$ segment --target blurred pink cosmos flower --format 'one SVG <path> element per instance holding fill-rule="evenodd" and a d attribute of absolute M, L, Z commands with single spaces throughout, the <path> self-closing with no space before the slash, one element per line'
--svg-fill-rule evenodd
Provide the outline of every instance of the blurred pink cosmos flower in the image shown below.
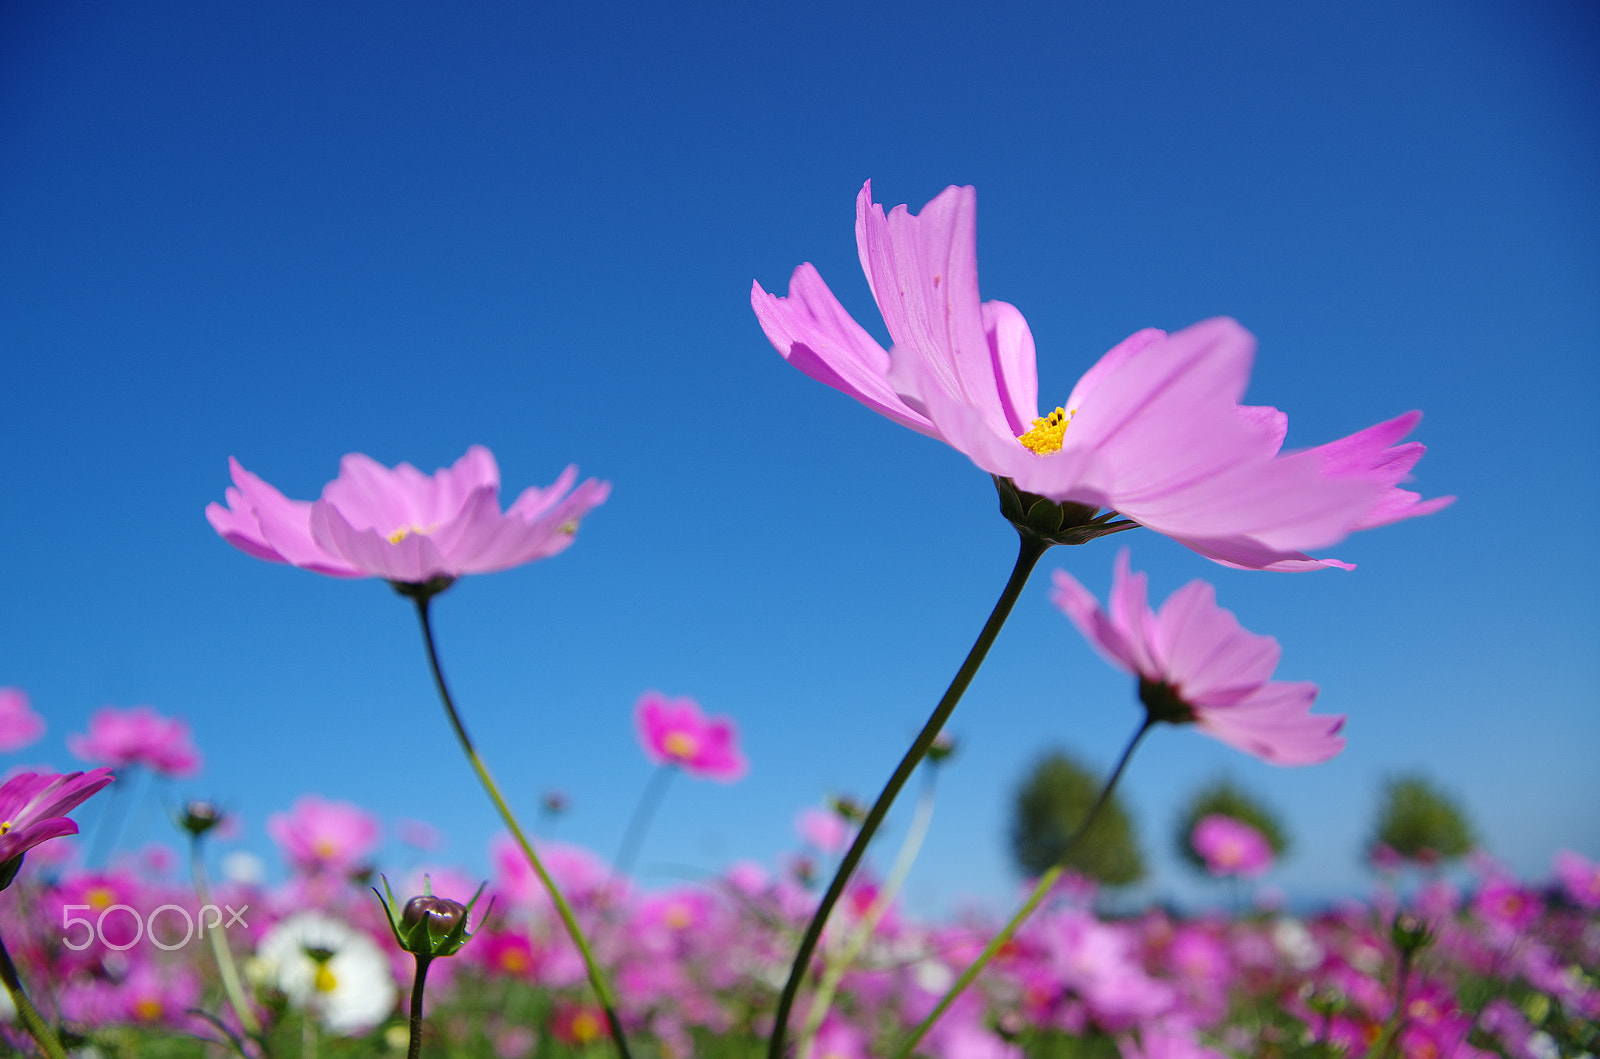
<path fill-rule="evenodd" d="M 339 475 L 315 502 L 290 500 L 230 458 L 234 486 L 226 491 L 227 508 L 214 503 L 206 508 L 207 519 L 223 538 L 249 555 L 338 577 L 381 577 L 393 582 L 415 584 L 472 573 L 493 572 L 557 554 L 570 545 L 581 518 L 608 497 L 610 484 L 590 479 L 573 488 L 578 470 L 570 465 L 548 489 L 529 488 L 502 514 L 499 505 L 499 470 L 492 454 L 483 446 L 473 446 L 453 466 L 426 476 L 406 462 L 390 469 L 359 453 L 342 458 Z"/>
<path fill-rule="evenodd" d="M 378 821 L 369 813 L 352 803 L 324 799 L 314 794 L 308 794 L 296 799 L 288 813 L 273 813 L 267 821 L 267 831 L 296 869 L 311 872 L 320 870 L 346 872 L 358 866 L 377 846 L 381 831 Z"/>
<path fill-rule="evenodd" d="M 24 773 L 13 777 L 0 786 L 0 866 L 46 841 L 78 832 L 77 824 L 65 815 L 114 780 L 111 769 L 102 767 L 91 771 L 62 774 Z"/>
<path fill-rule="evenodd" d="M 1065 571 L 1056 570 L 1053 601 L 1109 662 L 1140 677 L 1140 695 L 1153 719 L 1194 723 L 1223 742 L 1277 765 L 1302 765 L 1323 762 L 1342 750 L 1344 717 L 1310 714 L 1318 689 L 1313 683 L 1271 681 L 1281 653 L 1276 640 L 1243 630 L 1232 613 L 1216 605 L 1213 586 L 1197 579 L 1176 591 L 1156 613 L 1147 606 L 1147 576 L 1130 572 L 1126 548 L 1117 555 L 1108 616 L 1091 593 Z"/>
<path fill-rule="evenodd" d="M 1569 898 L 1580 907 L 1592 911 L 1600 908 L 1600 863 L 1591 862 L 1573 850 L 1561 850 L 1556 855 L 1554 861 L 1555 872 Z"/>
<path fill-rule="evenodd" d="M 802 839 L 821 852 L 830 856 L 843 852 L 855 835 L 855 829 L 848 824 L 839 813 L 830 809 L 811 807 L 799 811 L 795 819 L 795 829 Z"/>
<path fill-rule="evenodd" d="M 949 187 L 914 216 L 902 204 L 888 213 L 872 202 L 870 181 L 857 198 L 856 236 L 861 264 L 895 346 L 887 352 L 847 314 L 810 263 L 795 269 L 786 299 L 752 287 L 752 306 L 769 340 L 793 366 L 905 426 L 944 441 L 1017 489 L 1053 500 L 1109 508 L 1226 565 L 1252 569 L 1303 570 L 1345 563 L 1311 559 L 1303 551 L 1335 544 L 1351 532 L 1437 511 L 1452 498 L 1428 500 L 1397 487 L 1425 452 L 1421 444 L 1396 444 L 1421 418 L 1415 411 L 1320 447 L 1282 456 L 1288 417 L 1273 407 L 1241 407 L 1256 340 L 1232 319 L 1212 318 L 1171 335 L 1149 328 L 1124 339 L 1085 373 L 1063 405 L 1040 417 L 1033 337 L 1021 313 L 1009 303 L 979 300 L 975 247 L 976 192 L 972 187 Z"/>
<path fill-rule="evenodd" d="M 9 752 L 21 749 L 35 742 L 44 734 L 46 727 L 45 721 L 32 710 L 29 698 L 21 689 L 10 687 L 0 688 L 0 752 Z"/>
<path fill-rule="evenodd" d="M 657 691 L 648 691 L 637 701 L 635 717 L 638 733 L 648 757 L 657 764 L 679 766 L 692 775 L 729 783 L 747 774 L 748 765 L 737 745 L 737 728 L 728 717 L 706 717 L 692 698 L 669 699 Z"/>
<path fill-rule="evenodd" d="M 67 737 L 68 748 L 77 757 L 119 768 L 131 765 L 142 765 L 161 775 L 176 777 L 191 776 L 200 769 L 202 758 L 194 746 L 188 725 L 180 719 L 163 717 L 147 705 L 124 710 L 113 707 L 100 708 L 90 718 L 87 734 L 72 734 Z"/>
<path fill-rule="evenodd" d="M 1208 871 L 1215 876 L 1235 875 L 1253 877 L 1263 874 L 1273 865 L 1273 853 L 1270 845 L 1260 831 L 1246 823 L 1223 814 L 1211 814 L 1198 821 L 1193 830 L 1190 841 L 1193 848 L 1205 861 Z"/>

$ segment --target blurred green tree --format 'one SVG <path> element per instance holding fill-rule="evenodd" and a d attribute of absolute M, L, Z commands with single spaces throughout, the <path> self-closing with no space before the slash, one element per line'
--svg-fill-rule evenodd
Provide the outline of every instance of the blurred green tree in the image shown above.
<path fill-rule="evenodd" d="M 1010 836 L 1013 859 L 1022 875 L 1036 878 L 1056 863 L 1087 816 L 1101 789 L 1104 779 L 1060 750 L 1052 750 L 1040 758 L 1016 790 Z M 1144 877 L 1145 867 L 1131 820 L 1114 794 L 1066 862 L 1068 868 L 1108 886 L 1125 886 Z"/>
<path fill-rule="evenodd" d="M 1381 866 L 1394 857 L 1424 866 L 1460 857 L 1475 847 L 1476 840 L 1473 826 L 1456 800 L 1421 775 L 1406 775 L 1387 780 L 1367 852 L 1369 860 Z"/>

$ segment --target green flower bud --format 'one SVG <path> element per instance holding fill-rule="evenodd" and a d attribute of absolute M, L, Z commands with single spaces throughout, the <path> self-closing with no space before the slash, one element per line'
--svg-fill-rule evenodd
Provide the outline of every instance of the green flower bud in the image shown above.
<path fill-rule="evenodd" d="M 222 822 L 224 815 L 214 803 L 198 799 L 189 801 L 185 806 L 183 813 L 178 820 L 179 825 L 192 836 L 198 837 L 208 832 Z"/>
<path fill-rule="evenodd" d="M 383 905 L 395 938 L 401 948 L 421 958 L 453 955 L 473 936 L 466 931 L 470 911 L 483 892 L 483 884 L 467 904 L 431 894 L 431 880 L 425 880 L 425 893 L 412 898 L 400 907 L 384 877 L 385 895 L 374 890 Z"/>

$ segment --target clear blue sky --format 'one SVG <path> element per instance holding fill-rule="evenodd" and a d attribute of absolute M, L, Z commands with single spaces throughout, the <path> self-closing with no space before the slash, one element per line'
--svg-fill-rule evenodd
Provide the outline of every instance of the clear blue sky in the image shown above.
<path fill-rule="evenodd" d="M 1040 346 L 1041 396 L 1054 405 L 1098 354 L 1135 329 L 1235 315 L 1262 340 L 1249 398 L 1290 412 L 1290 445 L 1319 444 L 1415 406 L 1426 410 L 1418 489 L 1462 498 L 1441 515 L 1368 533 L 1329 551 L 1360 570 L 1279 576 L 1227 571 L 1146 532 L 1050 555 L 951 727 L 962 740 L 911 895 L 928 910 L 974 895 L 1000 905 L 1014 884 L 1002 837 L 1011 788 L 1040 749 L 1061 743 L 1107 765 L 1137 718 L 1128 681 L 1094 656 L 1047 601 L 1049 568 L 1061 564 L 1102 593 L 1121 542 L 1161 597 L 1192 577 L 1208 577 L 1246 626 L 1281 639 L 1284 678 L 1319 681 L 1324 710 L 1350 714 L 1348 751 L 1320 769 L 1274 771 L 1189 731 L 1159 731 L 1133 764 L 1126 793 L 1159 869 L 1154 892 L 1185 893 L 1167 836 L 1182 797 L 1224 769 L 1276 801 L 1301 843 L 1275 881 L 1304 896 L 1350 891 L 1381 777 L 1419 767 L 1461 795 L 1497 855 L 1531 876 L 1563 845 L 1600 857 L 1596 525 L 1600 525 L 1596 350 L 1600 326 L 1600 14 L 1587 2 L 1412 3 L 675 5 L 53 3 L 0 7 L 0 547 L 11 563 L 0 591 L 0 682 L 25 687 L 52 727 L 45 743 L 13 758 L 69 764 L 62 740 L 99 705 L 147 703 L 190 720 L 209 764 L 171 793 L 216 795 L 247 818 L 246 844 L 266 850 L 263 819 L 307 789 L 451 828 L 447 856 L 481 868 L 493 822 L 433 702 L 410 609 L 379 582 L 341 582 L 251 560 L 215 538 L 201 512 L 224 491 L 230 454 L 292 496 L 314 497 L 347 450 L 434 469 L 481 442 L 499 455 L 508 496 L 573 462 L 616 487 L 562 557 L 457 585 L 435 607 L 447 668 L 494 768 L 524 807 L 551 786 L 574 800 L 559 833 L 610 854 L 648 771 L 630 730 L 633 700 L 654 687 L 738 719 L 753 772 L 739 787 L 676 783 L 641 861 L 648 873 L 778 854 L 796 810 L 832 789 L 872 796 L 958 664 L 1010 568 L 1014 545 L 985 476 L 955 452 L 894 425 L 784 365 L 747 306 L 751 279 L 775 289 L 810 259 L 861 322 L 885 338 L 855 259 L 852 199 L 869 176 L 882 203 L 918 206 L 951 182 L 978 187 L 981 290 L 1024 311 Z"/>

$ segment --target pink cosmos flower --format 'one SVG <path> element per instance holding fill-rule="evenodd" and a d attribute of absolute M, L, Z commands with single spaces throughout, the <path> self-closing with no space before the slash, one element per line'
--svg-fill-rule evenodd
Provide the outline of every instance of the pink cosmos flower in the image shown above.
<path fill-rule="evenodd" d="M 687 697 L 670 699 L 655 691 L 648 691 L 637 701 L 635 717 L 639 737 L 649 758 L 658 764 L 679 766 L 690 774 L 723 782 L 731 782 L 741 778 L 748 772 L 748 765 L 737 745 L 737 728 L 729 717 L 704 717 L 696 701 Z"/>
<path fill-rule="evenodd" d="M 21 689 L 10 687 L 0 688 L 0 752 L 9 752 L 21 749 L 35 742 L 44 734 L 46 727 L 45 721 L 32 710 L 28 696 Z"/>
<path fill-rule="evenodd" d="M 434 579 L 501 570 L 557 554 L 570 545 L 581 518 L 608 497 L 610 484 L 590 479 L 573 488 L 578 470 L 570 465 L 548 489 L 527 488 L 504 513 L 499 508 L 499 470 L 492 454 L 483 446 L 473 446 L 453 466 L 426 476 L 406 462 L 390 469 L 359 453 L 343 457 L 338 477 L 324 487 L 320 501 L 292 501 L 230 458 L 234 486 L 226 491 L 227 506 L 207 505 L 206 517 L 225 540 L 252 556 L 339 577 L 378 576 L 397 583 L 420 584 Z"/>
<path fill-rule="evenodd" d="M 795 269 L 786 299 L 752 287 L 752 306 L 769 340 L 792 365 L 902 425 L 946 442 L 987 471 L 1036 496 L 1113 510 L 1228 566 L 1296 571 L 1346 563 L 1311 559 L 1304 550 L 1330 546 L 1354 531 L 1437 511 L 1453 498 L 1423 500 L 1398 486 L 1425 451 L 1420 443 L 1396 444 L 1421 418 L 1415 411 L 1318 448 L 1281 455 L 1288 417 L 1274 408 L 1241 406 L 1255 348 L 1255 338 L 1229 318 L 1207 320 L 1169 336 L 1155 328 L 1139 331 L 1106 353 L 1055 411 L 1039 416 L 1034 341 L 1021 312 L 1005 302 L 979 300 L 975 248 L 976 193 L 972 187 L 949 187 L 914 216 L 902 204 L 888 213 L 872 202 L 870 180 L 857 197 L 856 235 L 861 264 L 895 346 L 887 352 L 846 313 L 810 263 Z"/>
<path fill-rule="evenodd" d="M 1573 850 L 1560 850 L 1554 860 L 1555 871 L 1567 895 L 1574 903 L 1587 910 L 1600 909 L 1600 863 L 1591 862 Z"/>
<path fill-rule="evenodd" d="M 86 773 L 49 774 L 25 773 L 12 777 L 0 786 L 0 866 L 44 842 L 78 832 L 78 825 L 64 815 L 114 780 L 111 769 L 102 767 Z"/>
<path fill-rule="evenodd" d="M 314 794 L 308 794 L 296 799 L 288 813 L 273 813 L 267 821 L 267 831 L 295 867 L 306 872 L 325 871 L 346 872 L 355 867 L 376 848 L 382 830 L 372 815 L 352 803 L 324 799 Z"/>
<path fill-rule="evenodd" d="M 1260 831 L 1246 823 L 1223 814 L 1211 814 L 1198 821 L 1193 830 L 1190 841 L 1193 848 L 1205 860 L 1208 871 L 1215 876 L 1233 875 L 1255 877 L 1265 873 L 1273 864 L 1272 848 Z"/>
<path fill-rule="evenodd" d="M 1281 653 L 1276 640 L 1243 630 L 1232 613 L 1216 605 L 1213 586 L 1197 579 L 1176 591 L 1156 613 L 1148 607 L 1146 575 L 1130 573 L 1126 548 L 1116 560 L 1109 615 L 1102 611 L 1095 597 L 1065 571 L 1055 571 L 1053 601 L 1110 663 L 1139 676 L 1141 697 L 1153 719 L 1194 723 L 1223 742 L 1280 766 L 1320 763 L 1339 753 L 1346 741 L 1338 735 L 1345 717 L 1310 714 L 1318 689 L 1313 683 L 1271 681 Z"/>
<path fill-rule="evenodd" d="M 810 807 L 800 811 L 795 818 L 795 829 L 802 839 L 823 853 L 830 856 L 843 852 L 854 837 L 855 831 L 838 813 L 830 809 Z"/>
<path fill-rule="evenodd" d="M 163 717 L 148 706 L 139 706 L 124 710 L 108 706 L 96 711 L 90 718 L 87 734 L 74 734 L 67 737 L 68 748 L 77 757 L 119 768 L 131 765 L 143 765 L 159 775 L 182 777 L 193 775 L 200 769 L 202 758 L 193 744 L 189 726 L 181 719 Z"/>

